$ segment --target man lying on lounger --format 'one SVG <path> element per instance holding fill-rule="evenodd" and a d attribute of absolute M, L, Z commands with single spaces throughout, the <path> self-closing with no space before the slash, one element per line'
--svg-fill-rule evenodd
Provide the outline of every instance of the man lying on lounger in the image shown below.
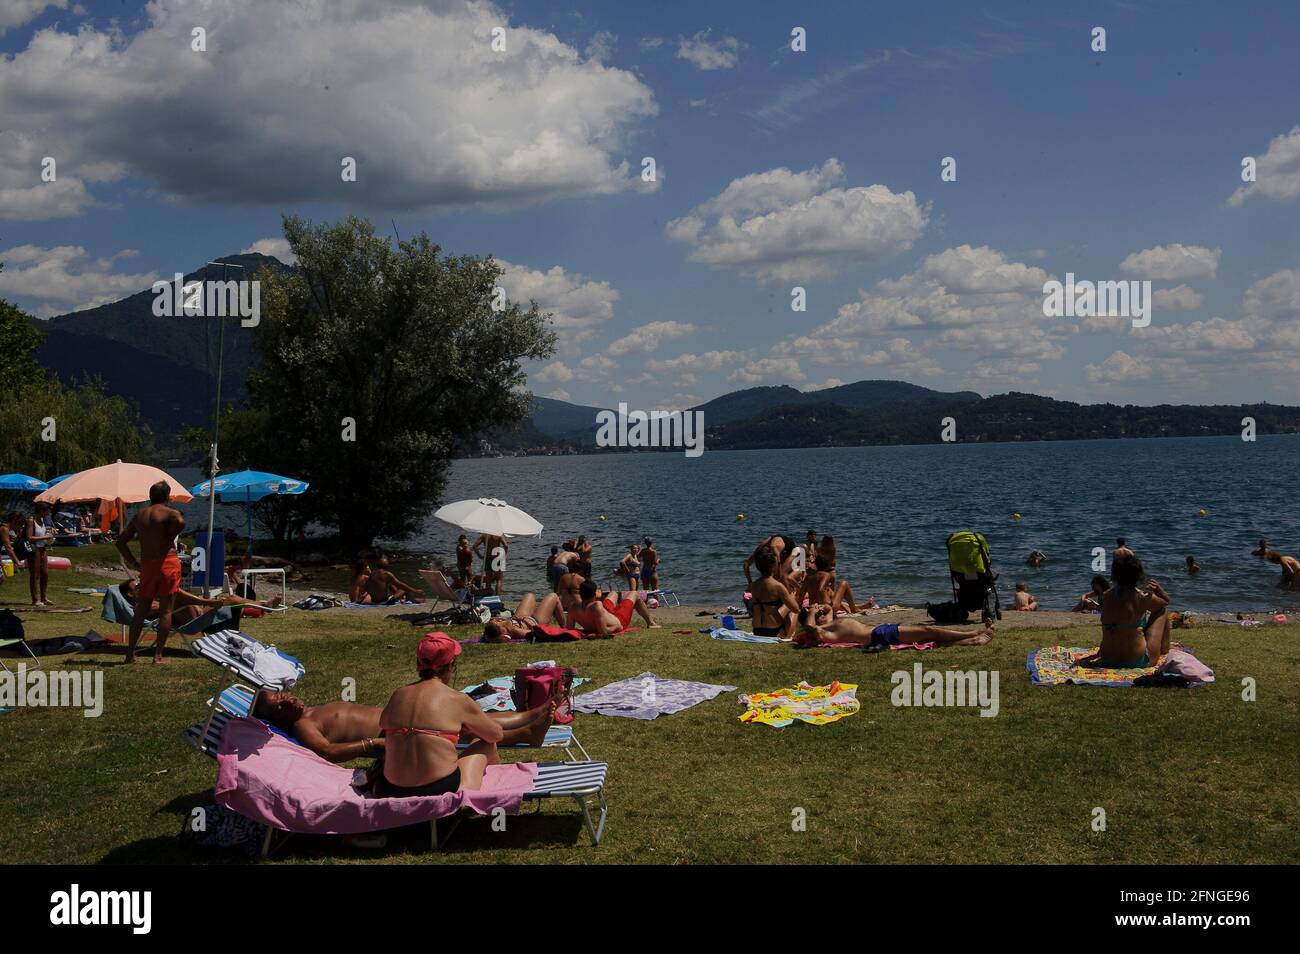
<path fill-rule="evenodd" d="M 610 636 L 626 631 L 634 611 L 640 615 L 650 629 L 659 628 L 650 616 L 644 600 L 632 593 L 625 593 L 621 600 L 616 590 L 602 595 L 594 581 L 584 580 L 579 587 L 580 603 L 568 609 L 566 616 L 566 622 L 569 628 L 579 628 L 589 635 Z"/>
<path fill-rule="evenodd" d="M 384 750 L 385 739 L 381 737 L 380 715 L 382 707 L 339 701 L 310 707 L 300 698 L 286 691 L 260 693 L 254 708 L 254 715 L 287 732 L 311 751 L 331 762 L 340 763 L 375 755 Z M 552 701 L 523 712 L 500 712 L 486 713 L 503 731 L 502 745 L 524 744 L 535 747 L 541 745 L 550 726 L 555 706 Z M 461 741 L 472 742 L 475 738 L 463 733 Z"/>
<path fill-rule="evenodd" d="M 975 632 L 971 632 L 928 625 L 912 625 L 884 624 L 872 627 L 850 617 L 835 619 L 829 605 L 819 604 L 800 611 L 799 622 L 806 628 L 795 636 L 796 647 L 809 648 L 824 643 L 834 643 L 868 645 L 883 648 L 890 646 L 930 642 L 955 645 L 980 646 L 988 643 L 993 637 L 994 627 L 990 624 Z"/>

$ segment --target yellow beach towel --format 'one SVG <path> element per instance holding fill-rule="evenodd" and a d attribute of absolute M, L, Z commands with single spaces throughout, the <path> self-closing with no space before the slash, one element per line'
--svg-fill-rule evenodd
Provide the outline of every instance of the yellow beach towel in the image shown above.
<path fill-rule="evenodd" d="M 775 727 L 785 727 L 798 720 L 819 727 L 859 712 L 860 704 L 856 699 L 856 684 L 844 684 L 834 680 L 830 685 L 814 686 L 802 681 L 794 687 L 779 689 L 769 693 L 754 693 L 740 696 L 740 702 L 747 707 L 739 720 L 745 723 L 760 723 Z"/>

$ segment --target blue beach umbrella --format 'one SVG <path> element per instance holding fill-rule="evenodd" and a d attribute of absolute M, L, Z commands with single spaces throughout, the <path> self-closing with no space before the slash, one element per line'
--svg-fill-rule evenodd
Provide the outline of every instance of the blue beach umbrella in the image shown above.
<path fill-rule="evenodd" d="M 51 487 L 72 476 L 72 473 L 67 473 L 48 480 L 47 485 Z"/>
<path fill-rule="evenodd" d="M 33 491 L 43 491 L 48 489 L 49 484 L 35 477 L 17 473 L 0 475 L 0 490 Z"/>
<path fill-rule="evenodd" d="M 207 497 L 215 491 L 218 500 L 224 503 L 245 503 L 248 516 L 249 555 L 252 551 L 251 504 L 273 495 L 296 495 L 305 492 L 309 486 L 307 482 L 264 472 L 246 470 L 218 477 L 213 481 L 204 481 L 191 488 L 191 493 L 196 497 Z"/>

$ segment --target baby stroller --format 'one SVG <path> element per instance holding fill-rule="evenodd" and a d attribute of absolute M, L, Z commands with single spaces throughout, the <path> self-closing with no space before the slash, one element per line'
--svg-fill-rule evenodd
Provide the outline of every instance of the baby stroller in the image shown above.
<path fill-rule="evenodd" d="M 939 623 L 965 623 L 969 613 L 978 612 L 985 623 L 1002 618 L 999 596 L 996 585 L 997 574 L 993 570 L 986 538 L 978 532 L 958 531 L 947 537 L 947 550 L 954 599 L 949 603 L 933 605 L 927 603 L 927 613 Z"/>

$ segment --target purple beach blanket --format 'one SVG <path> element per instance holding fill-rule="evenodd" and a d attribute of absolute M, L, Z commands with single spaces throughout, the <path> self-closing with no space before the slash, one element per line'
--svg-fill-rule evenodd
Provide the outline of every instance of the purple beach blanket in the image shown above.
<path fill-rule="evenodd" d="M 734 691 L 738 687 L 660 678 L 653 673 L 646 672 L 637 676 L 610 684 L 575 697 L 573 708 L 575 712 L 624 717 L 643 720 L 653 720 L 659 716 L 676 713 L 713 698 L 722 693 Z"/>

